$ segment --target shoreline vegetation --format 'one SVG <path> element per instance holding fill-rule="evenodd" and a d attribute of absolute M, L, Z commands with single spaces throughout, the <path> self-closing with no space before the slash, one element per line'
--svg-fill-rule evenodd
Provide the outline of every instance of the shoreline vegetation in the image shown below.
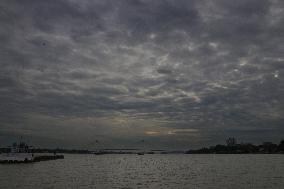
<path fill-rule="evenodd" d="M 150 150 L 143 152 L 146 154 L 284 154 L 284 140 L 281 140 L 279 144 L 275 144 L 271 142 L 264 142 L 260 145 L 256 145 L 249 143 L 242 143 L 238 144 L 235 138 L 230 138 L 226 140 L 226 145 L 217 144 L 217 145 L 194 150 L 178 151 L 154 150 Z M 97 155 L 110 154 L 136 154 L 142 149 L 108 149 L 88 150 L 68 149 L 58 148 L 54 149 L 40 148 L 35 148 L 30 150 L 31 153 L 54 153 L 77 154 L 93 154 Z M 0 148 L 0 153 L 10 153 L 10 148 Z"/>
<path fill-rule="evenodd" d="M 284 140 L 281 140 L 279 144 L 275 144 L 271 142 L 264 142 L 260 145 L 256 145 L 249 143 L 242 143 L 238 144 L 235 138 L 230 138 L 226 140 L 227 144 L 225 145 L 221 145 L 219 144 L 215 146 L 212 146 L 208 148 L 205 147 L 200 149 L 194 150 L 189 150 L 184 153 L 188 154 L 284 154 Z"/>

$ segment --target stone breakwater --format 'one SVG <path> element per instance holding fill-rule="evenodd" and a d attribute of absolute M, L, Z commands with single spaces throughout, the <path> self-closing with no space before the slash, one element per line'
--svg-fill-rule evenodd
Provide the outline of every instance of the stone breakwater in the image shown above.
<path fill-rule="evenodd" d="M 26 159 L 24 160 L 0 160 L 1 165 L 2 164 L 6 164 L 21 163 L 30 163 L 43 161 L 54 160 L 60 159 L 64 159 L 64 155 L 44 155 L 40 156 L 36 156 L 31 160 Z"/>

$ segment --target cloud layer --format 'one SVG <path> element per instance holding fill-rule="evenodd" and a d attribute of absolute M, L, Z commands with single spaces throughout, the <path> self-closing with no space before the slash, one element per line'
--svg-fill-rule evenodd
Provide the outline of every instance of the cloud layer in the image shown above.
<path fill-rule="evenodd" d="M 197 0 L 165 1 L 135 0 L 78 1 L 72 0 L 42 1 L 32 0 L 2 0 L 0 4 L 0 66 L 0 140 L 4 143 L 22 135 L 46 145 L 75 145 L 91 147 L 92 141 L 99 139 L 107 147 L 119 147 L 140 146 L 136 142 L 144 138 L 152 146 L 159 148 L 187 148 L 223 142 L 226 137 L 233 136 L 245 141 L 258 142 L 265 140 L 277 141 L 283 138 L 284 110 L 284 35 L 284 3 L 280 0 L 219 0 L 213 1 Z"/>

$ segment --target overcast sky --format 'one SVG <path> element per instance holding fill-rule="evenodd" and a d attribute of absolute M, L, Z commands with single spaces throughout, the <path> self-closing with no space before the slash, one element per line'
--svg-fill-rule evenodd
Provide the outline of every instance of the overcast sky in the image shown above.
<path fill-rule="evenodd" d="M 0 0 L 0 146 L 4 146 L 22 136 L 36 146 L 88 148 L 127 148 L 146 146 L 150 148 L 175 149 L 186 149 L 225 143 L 226 137 L 236 137 L 238 141 L 258 143 L 265 141 L 279 142 L 284 136 L 284 0 L 137 0 Z M 141 144 L 141 140 L 145 140 L 145 144 Z"/>

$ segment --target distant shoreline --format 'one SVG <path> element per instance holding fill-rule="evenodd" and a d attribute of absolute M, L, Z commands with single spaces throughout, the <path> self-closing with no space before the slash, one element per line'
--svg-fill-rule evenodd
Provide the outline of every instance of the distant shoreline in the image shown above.
<path fill-rule="evenodd" d="M 43 148 L 39 148 L 31 149 L 31 153 L 53 153 L 76 154 L 93 154 L 97 155 L 108 154 L 136 154 L 142 151 L 146 154 L 284 154 L 284 139 L 278 144 L 274 144 L 271 142 L 265 142 L 260 145 L 256 145 L 248 143 L 243 143 L 239 144 L 235 143 L 233 138 L 232 143 L 227 143 L 227 145 L 223 145 L 219 144 L 215 146 L 207 147 L 195 150 L 173 150 L 169 151 L 165 150 L 145 150 L 133 148 L 117 149 L 109 149 L 87 150 L 69 149 L 59 148 L 53 149 Z M 10 148 L 0 148 L 0 153 L 10 153 Z"/>
<path fill-rule="evenodd" d="M 219 144 L 215 146 L 212 146 L 208 148 L 203 148 L 196 150 L 190 150 L 186 151 L 186 154 L 284 154 L 284 140 L 280 141 L 280 143 L 278 144 L 274 144 L 271 142 L 264 142 L 260 145 L 256 145 L 249 143 L 245 143 L 237 144 L 235 139 L 230 137 L 227 141 L 227 145 L 221 145 Z"/>

